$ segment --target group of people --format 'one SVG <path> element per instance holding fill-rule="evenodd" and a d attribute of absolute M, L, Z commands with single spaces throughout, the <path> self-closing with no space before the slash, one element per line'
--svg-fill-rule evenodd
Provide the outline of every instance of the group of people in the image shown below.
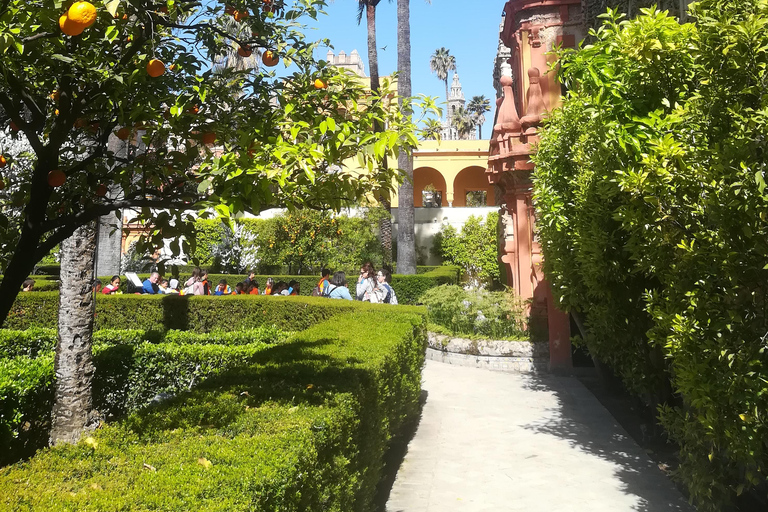
<path fill-rule="evenodd" d="M 355 300 L 378 303 L 398 304 L 395 292 L 391 285 L 391 270 L 385 266 L 377 272 L 370 261 L 361 266 L 355 289 Z M 353 300 L 349 290 L 345 272 L 335 272 L 331 278 L 329 269 L 323 269 L 321 279 L 311 295 L 338 299 Z"/>
<path fill-rule="evenodd" d="M 178 279 L 165 279 L 157 272 L 153 272 L 143 282 L 139 293 L 148 294 L 211 295 L 300 295 L 300 283 L 295 280 L 289 282 L 281 281 L 276 282 L 271 277 L 266 280 L 264 290 L 260 289 L 255 273 L 251 271 L 246 279 L 238 283 L 232 288 L 224 278 L 215 287 L 210 283 L 208 272 L 196 266 L 190 278 L 182 285 Z M 376 303 L 398 304 L 396 294 L 391 285 L 391 270 L 385 266 L 377 272 L 370 261 L 361 266 L 355 289 L 355 300 Z M 336 272 L 331 276 L 330 270 L 322 269 L 321 278 L 311 295 L 336 299 L 353 300 L 348 284 L 345 272 Z M 99 279 L 95 280 L 93 286 L 94 292 L 110 295 L 120 293 L 121 277 L 115 274 L 106 286 Z M 29 278 L 24 284 L 24 291 L 31 291 L 35 281 Z"/>
<path fill-rule="evenodd" d="M 276 284 L 272 278 L 268 278 L 264 290 L 260 290 L 259 282 L 255 280 L 255 272 L 250 272 L 247 278 L 232 287 L 224 277 L 214 286 L 209 279 L 208 272 L 195 266 L 190 277 L 182 286 L 177 279 L 168 280 L 161 277 L 158 272 L 153 272 L 142 284 L 141 293 L 148 294 L 210 295 L 220 296 L 225 295 L 300 295 L 300 282 L 293 280 L 289 282 L 279 281 Z M 112 293 L 104 290 L 103 293 Z M 119 286 L 119 279 L 116 285 Z"/>

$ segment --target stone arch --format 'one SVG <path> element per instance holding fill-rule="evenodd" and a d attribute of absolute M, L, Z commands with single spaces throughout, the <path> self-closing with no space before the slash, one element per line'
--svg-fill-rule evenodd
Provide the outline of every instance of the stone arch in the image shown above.
<path fill-rule="evenodd" d="M 466 193 L 470 191 L 486 191 L 486 205 L 491 206 L 495 203 L 494 187 L 489 183 L 485 173 L 485 168 L 478 166 L 470 166 L 465 168 L 456 175 L 453 186 L 454 192 L 453 207 L 462 207 L 466 206 Z"/>
<path fill-rule="evenodd" d="M 447 206 L 447 190 L 445 178 L 438 170 L 431 167 L 420 167 L 414 170 L 414 207 L 423 207 L 422 196 L 422 192 L 427 185 L 431 183 L 437 191 L 442 191 L 443 206 Z"/>

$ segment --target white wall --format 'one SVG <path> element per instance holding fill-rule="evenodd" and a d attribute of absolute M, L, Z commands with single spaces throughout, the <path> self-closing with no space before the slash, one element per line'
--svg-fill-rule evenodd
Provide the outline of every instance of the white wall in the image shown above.
<path fill-rule="evenodd" d="M 470 216 L 480 216 L 484 218 L 491 212 L 498 212 L 498 206 L 482 207 L 422 208 L 415 208 L 415 227 L 416 243 L 428 254 L 427 265 L 436 265 L 440 263 L 439 259 L 432 255 L 432 246 L 435 235 L 440 231 L 443 225 L 451 225 L 460 231 L 467 220 Z M 397 221 L 398 217 L 397 208 L 391 208 L 394 219 L 393 230 L 393 241 L 397 236 Z"/>

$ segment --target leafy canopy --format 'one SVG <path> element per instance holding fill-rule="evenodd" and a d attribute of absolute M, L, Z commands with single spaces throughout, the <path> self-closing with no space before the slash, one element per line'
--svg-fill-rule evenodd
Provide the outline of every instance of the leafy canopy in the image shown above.
<path fill-rule="evenodd" d="M 0 171 L 5 187 L 0 193 L 1 267 L 18 254 L 17 245 L 34 245 L 34 254 L 23 257 L 38 260 L 81 225 L 117 209 L 135 208 L 138 222 L 146 223 L 156 245 L 162 237 L 173 237 L 183 232 L 188 210 L 215 211 L 225 216 L 277 206 L 335 209 L 368 193 L 391 189 L 398 171 L 378 165 L 387 154 L 393 162 L 400 147 L 417 145 L 413 124 L 383 98 L 370 95 L 359 82 L 311 55 L 318 44 L 305 41 L 301 22 L 321 15 L 324 0 L 233 1 L 227 7 L 221 2 L 114 0 L 96 3 L 97 21 L 78 36 L 64 36 L 57 22 L 70 3 L 49 0 L 5 1 L 0 16 L 0 125 L 10 137 L 27 140 L 29 152 L 6 154 L 11 165 Z M 283 77 L 254 58 L 268 50 L 279 56 L 278 68 L 289 66 Z M 255 55 L 237 65 L 213 66 L 213 62 L 232 61 L 233 48 L 244 48 Z M 67 177 L 62 187 L 49 187 L 49 172 L 61 169 Z M 165 64 L 165 74 L 150 77 L 146 65 L 154 58 Z M 374 121 L 382 122 L 389 130 L 374 134 Z M 329 82 L 328 88 L 315 88 L 317 77 Z M 361 168 L 344 164 L 353 156 Z M 0 152 L 7 152 L 6 139 L 0 139 Z"/>

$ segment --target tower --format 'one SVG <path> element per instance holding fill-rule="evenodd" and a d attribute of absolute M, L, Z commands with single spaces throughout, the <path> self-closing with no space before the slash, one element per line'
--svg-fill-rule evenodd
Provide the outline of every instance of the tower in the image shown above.
<path fill-rule="evenodd" d="M 446 119 L 446 123 L 443 127 L 442 138 L 445 140 L 459 140 L 458 132 L 453 125 L 453 118 L 456 112 L 461 108 L 465 107 L 466 103 L 462 87 L 460 82 L 458 73 L 454 73 L 448 100 Z M 468 136 L 469 139 L 477 139 L 473 129 Z"/>

